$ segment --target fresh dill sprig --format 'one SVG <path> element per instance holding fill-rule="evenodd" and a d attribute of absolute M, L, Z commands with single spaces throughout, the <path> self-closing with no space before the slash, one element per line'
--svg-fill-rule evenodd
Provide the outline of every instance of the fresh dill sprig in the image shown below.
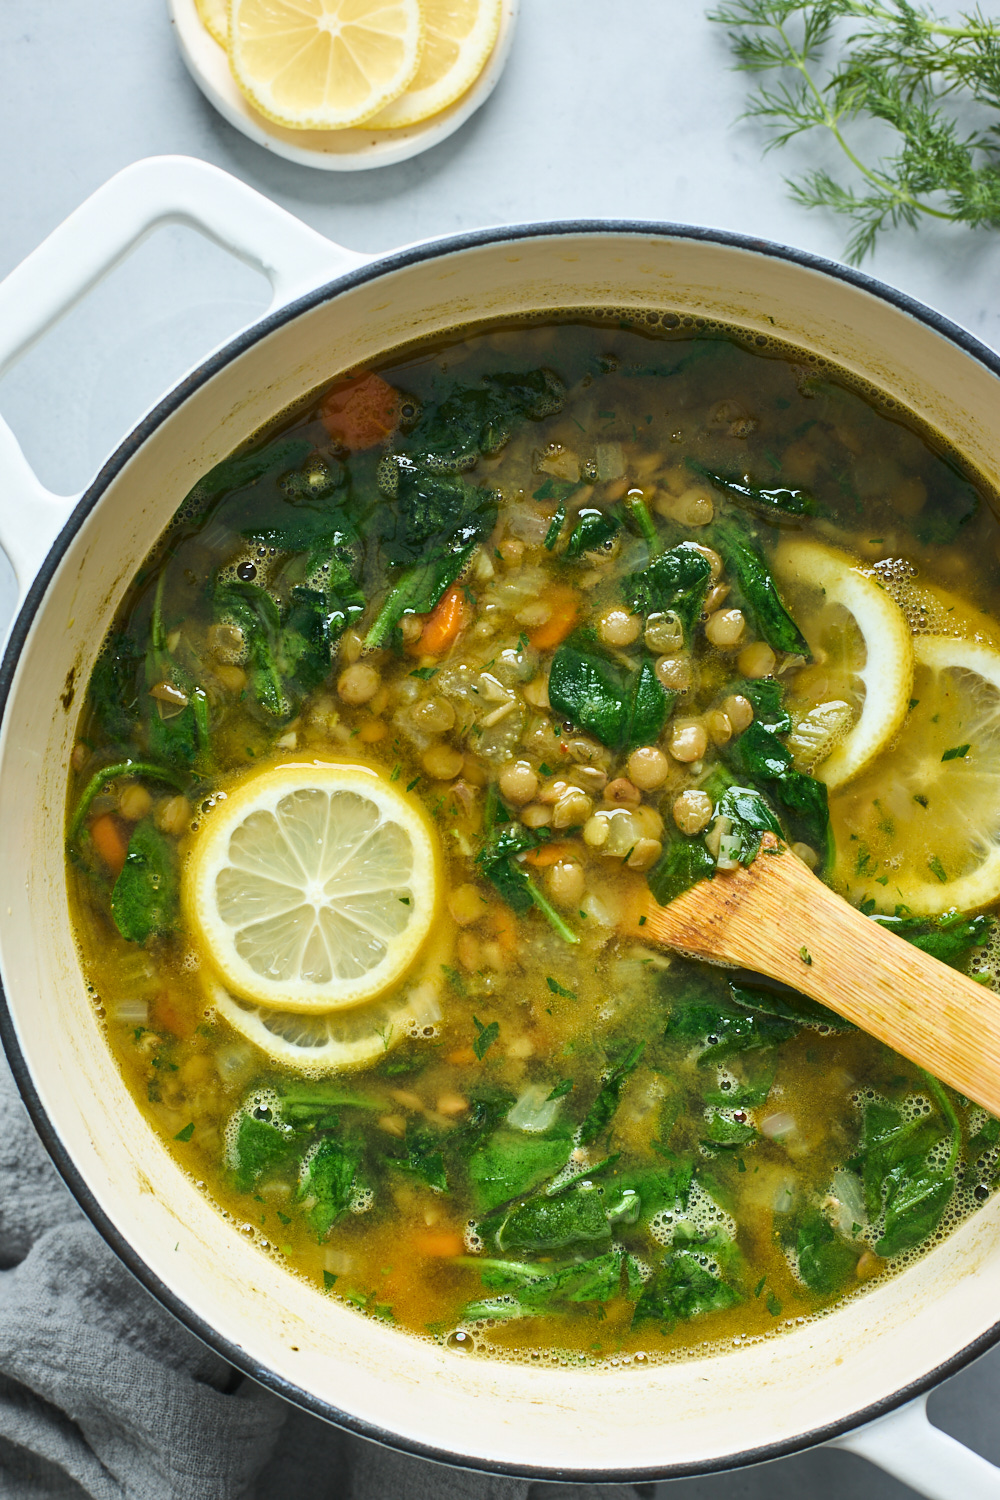
<path fill-rule="evenodd" d="M 708 17 L 727 27 L 738 68 L 753 73 L 777 73 L 775 84 L 756 88 L 745 114 L 770 126 L 769 150 L 815 128 L 827 129 L 856 172 L 855 183 L 847 185 L 820 169 L 788 184 L 796 201 L 807 207 L 824 207 L 848 218 L 853 226 L 845 248 L 846 259 L 858 265 L 872 250 L 880 231 L 903 224 L 916 228 L 922 216 L 974 226 L 1000 227 L 1000 119 L 987 119 L 980 129 L 964 130 L 943 105 L 976 106 L 1000 112 L 1000 22 L 986 18 L 980 9 L 962 16 L 959 24 L 946 24 L 926 8 L 899 0 L 725 0 Z M 863 117 L 880 121 L 896 134 L 896 150 L 872 162 L 863 160 L 853 145 L 852 125 Z"/>

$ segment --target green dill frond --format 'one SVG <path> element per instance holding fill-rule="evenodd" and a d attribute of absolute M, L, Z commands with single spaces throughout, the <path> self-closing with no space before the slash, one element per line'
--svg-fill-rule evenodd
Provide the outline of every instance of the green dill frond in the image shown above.
<path fill-rule="evenodd" d="M 854 181 L 845 184 L 826 172 L 817 171 L 789 184 L 794 201 L 844 216 L 852 224 L 844 254 L 854 264 L 869 256 L 883 230 L 904 225 L 914 229 L 924 216 L 977 227 L 1000 228 L 1000 121 L 991 116 L 1000 109 L 1000 21 L 987 18 L 979 7 L 950 24 L 911 0 L 725 0 L 708 18 L 726 27 L 738 70 L 778 74 L 772 84 L 754 89 L 744 115 L 768 126 L 768 151 L 817 127 L 829 131 L 854 171 Z M 864 119 L 881 121 L 895 136 L 894 148 L 874 161 L 863 161 L 850 143 L 851 126 Z M 958 103 L 990 112 L 979 129 L 963 131 L 947 109 Z"/>

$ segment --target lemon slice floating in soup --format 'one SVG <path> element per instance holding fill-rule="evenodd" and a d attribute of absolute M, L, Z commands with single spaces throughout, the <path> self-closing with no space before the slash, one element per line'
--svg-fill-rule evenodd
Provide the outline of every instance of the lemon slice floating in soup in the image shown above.
<path fill-rule="evenodd" d="M 426 980 L 396 991 L 393 995 L 352 1008 L 318 1015 L 281 1011 L 238 1000 L 215 980 L 206 981 L 206 994 L 212 1009 L 236 1031 L 275 1062 L 305 1074 L 326 1074 L 359 1068 L 374 1062 L 407 1037 L 426 1039 L 434 1033 L 441 1016 L 437 986 Z"/>
<path fill-rule="evenodd" d="M 832 791 L 861 774 L 887 746 L 902 726 L 911 695 L 914 668 L 911 635 L 903 612 L 878 581 L 845 554 L 815 542 L 793 541 L 782 544 L 774 558 L 775 570 L 789 590 L 793 610 L 814 655 L 814 663 L 800 671 L 792 681 L 797 723 L 789 743 L 799 768 L 817 776 Z"/>
<path fill-rule="evenodd" d="M 444 109 L 465 93 L 481 72 L 494 46 L 500 27 L 502 0 L 421 0 L 425 27 L 424 42 L 419 68 L 411 84 L 400 96 L 366 123 L 371 129 L 383 129 L 406 127 L 424 120 Z"/>
<path fill-rule="evenodd" d="M 299 764 L 276 767 L 249 778 L 217 802 L 194 837 L 183 894 L 190 918 L 218 975 L 236 995 L 258 1004 L 287 1011 L 320 1012 L 358 1005 L 383 993 L 402 978 L 420 951 L 434 918 L 438 883 L 436 838 L 420 807 L 374 771 L 353 765 Z"/>
<path fill-rule="evenodd" d="M 1000 896 L 1000 652 L 985 644 L 947 636 L 918 636 L 914 642 L 916 663 L 912 707 L 896 744 L 869 773 L 831 802 L 838 849 L 837 875 L 855 900 L 874 899 L 879 908 L 891 911 L 901 903 L 915 915 L 932 915 L 953 907 L 965 911 L 987 906 Z"/>
<path fill-rule="evenodd" d="M 231 0 L 228 46 L 231 70 L 240 88 L 261 115 L 287 128 L 317 130 L 344 128 L 362 123 L 399 96 L 414 79 L 420 60 L 423 28 L 419 0 Z"/>

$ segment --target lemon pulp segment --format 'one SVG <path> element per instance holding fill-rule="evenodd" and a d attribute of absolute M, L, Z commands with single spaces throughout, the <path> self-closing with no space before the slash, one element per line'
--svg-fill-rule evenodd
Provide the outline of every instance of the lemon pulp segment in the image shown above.
<path fill-rule="evenodd" d="M 231 69 L 239 87 L 262 115 L 287 128 L 316 130 L 344 128 L 362 123 L 401 94 L 413 79 L 420 61 L 422 24 L 419 0 L 231 0 L 228 47 Z"/>
<path fill-rule="evenodd" d="M 862 569 L 847 555 L 817 543 L 791 540 L 778 548 L 774 561 L 776 573 L 798 593 L 796 616 L 819 664 L 799 674 L 798 682 L 814 682 L 817 706 L 826 696 L 849 703 L 854 711 L 854 721 L 813 772 L 832 791 L 861 774 L 888 745 L 903 724 L 911 695 L 914 668 L 912 639 L 903 612 L 872 574 Z"/>
<path fill-rule="evenodd" d="M 216 803 L 193 838 L 183 895 L 192 922 L 222 980 L 240 998 L 284 1010 L 316 1012 L 357 1005 L 384 992 L 406 972 L 425 941 L 434 916 L 438 882 L 435 837 L 420 807 L 373 771 L 359 766 L 317 764 L 279 766 L 249 778 Z"/>
<path fill-rule="evenodd" d="M 500 27 L 503 0 L 421 0 L 425 30 L 422 56 L 415 77 L 403 93 L 367 122 L 371 129 L 400 128 L 418 123 L 443 110 L 464 94 L 480 74 L 493 49 Z"/>
<path fill-rule="evenodd" d="M 227 0 L 195 0 L 196 9 L 200 19 L 208 32 L 221 46 L 226 47 L 228 39 L 228 15 Z"/>
<path fill-rule="evenodd" d="M 442 1016 L 437 985 L 427 980 L 395 990 L 391 995 L 349 1009 L 319 1014 L 306 1014 L 263 1007 L 235 998 L 224 986 L 209 978 L 205 987 L 209 1006 L 228 1024 L 273 1061 L 305 1074 L 322 1074 L 352 1070 L 374 1062 L 407 1036 L 426 1038 L 433 1034 Z"/>
<path fill-rule="evenodd" d="M 876 766 L 830 802 L 838 849 L 836 877 L 856 902 L 872 898 L 880 909 L 891 911 L 901 903 L 916 915 L 931 915 L 953 907 L 966 912 L 986 906 L 1000 898 L 1000 653 L 986 644 L 948 636 L 917 636 L 914 642 L 916 663 L 912 706 L 895 746 Z"/>

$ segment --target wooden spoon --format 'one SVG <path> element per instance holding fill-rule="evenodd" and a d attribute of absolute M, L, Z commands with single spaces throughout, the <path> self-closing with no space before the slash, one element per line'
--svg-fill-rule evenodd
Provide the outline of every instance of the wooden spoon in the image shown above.
<path fill-rule="evenodd" d="M 664 907 L 651 898 L 627 923 L 631 935 L 716 964 L 746 968 L 789 985 L 846 1018 L 994 1114 L 1000 1116 L 1000 997 L 862 915 L 823 883 L 771 833 L 764 835 L 759 856 L 748 866 L 699 882 Z"/>

